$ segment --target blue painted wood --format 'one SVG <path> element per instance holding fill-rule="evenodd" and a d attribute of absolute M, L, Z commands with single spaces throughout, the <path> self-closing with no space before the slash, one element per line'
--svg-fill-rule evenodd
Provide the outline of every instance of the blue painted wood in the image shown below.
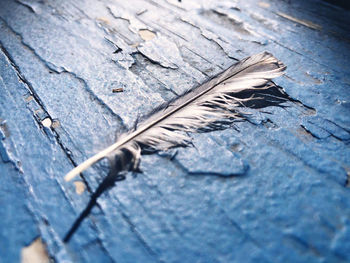
<path fill-rule="evenodd" d="M 50 256 L 57 262 L 344 262 L 350 261 L 350 201 L 349 197 L 350 149 L 349 89 L 350 85 L 350 12 L 322 1 L 203 1 L 169 1 L 136 0 L 131 3 L 110 1 L 4 1 L 0 5 L 0 173 L 2 180 L 0 187 L 0 262 L 19 262 L 21 249 L 40 235 Z M 100 196 L 95 207 L 66 245 L 62 240 L 107 173 L 106 163 L 102 162 L 90 169 L 78 180 L 85 185 L 85 192 L 78 194 L 73 183 L 64 183 L 63 176 L 74 166 L 114 141 L 116 135 L 132 127 L 138 116 L 149 112 L 158 105 L 221 71 L 239 59 L 266 50 L 271 52 L 288 66 L 286 75 L 276 80 L 295 101 L 286 102 L 286 108 L 269 107 L 262 111 L 251 109 L 253 121 L 237 123 L 231 129 L 192 135 L 195 148 L 177 150 L 143 157 L 141 164 L 142 174 L 130 175 Z M 142 29 L 154 32 L 146 38 L 142 34 Z M 114 88 L 123 88 L 123 92 L 113 93 Z"/>

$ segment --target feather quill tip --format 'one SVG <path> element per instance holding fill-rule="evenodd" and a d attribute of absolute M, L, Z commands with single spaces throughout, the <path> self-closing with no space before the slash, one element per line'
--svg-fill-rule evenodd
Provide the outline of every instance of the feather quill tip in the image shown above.
<path fill-rule="evenodd" d="M 75 178 L 75 177 L 81 173 L 80 171 L 76 171 L 75 168 L 73 169 L 68 173 L 66 175 L 64 178 L 65 181 L 68 182 Z"/>

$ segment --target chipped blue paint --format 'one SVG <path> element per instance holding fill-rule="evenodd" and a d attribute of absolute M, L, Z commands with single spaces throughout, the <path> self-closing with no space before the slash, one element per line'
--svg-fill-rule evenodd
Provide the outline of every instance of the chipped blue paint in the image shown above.
<path fill-rule="evenodd" d="M 350 198 L 349 194 L 350 148 L 349 90 L 350 84 L 349 12 L 321 1 L 202 1 L 150 1 L 136 0 L 132 5 L 126 1 L 101 1 L 83 0 L 72 3 L 65 1 L 4 1 L 0 5 L 0 176 L 2 180 L 0 188 L 0 262 L 18 262 L 22 248 L 41 236 L 50 256 L 57 262 L 344 262 L 350 261 Z M 249 111 L 252 115 L 252 122 L 242 122 L 229 129 L 202 134 L 192 134 L 194 147 L 142 157 L 141 174 L 130 176 L 100 196 L 96 205 L 67 245 L 61 241 L 107 172 L 104 162 L 88 170 L 80 180 L 88 187 L 83 194 L 77 195 L 73 184 L 64 182 L 63 177 L 72 167 L 113 142 L 116 136 L 131 127 L 139 115 L 146 114 L 159 105 L 221 71 L 239 59 L 264 50 L 271 52 L 288 66 L 286 76 L 276 80 L 296 102 L 286 102 L 286 108 L 270 108 Z M 137 33 L 141 28 L 155 32 L 155 38 L 145 42 Z M 285 14 L 300 20 L 309 21 L 319 26 L 316 30 L 280 15 Z M 55 122 L 56 126 L 46 127 L 41 123 L 46 117 Z M 113 94 L 112 89 L 122 87 L 124 92 Z"/>
<path fill-rule="evenodd" d="M 232 151 L 232 149 L 228 149 L 224 146 L 220 145 L 215 139 L 208 136 L 204 134 L 200 134 L 193 139 L 193 147 L 184 149 L 179 149 L 176 154 L 175 159 L 189 174 L 196 175 L 217 175 L 226 177 L 227 176 L 244 175 L 247 171 L 249 169 L 249 165 L 244 162 L 241 157 Z M 206 150 L 208 149 L 212 149 L 215 148 L 220 152 L 220 158 L 217 158 L 216 154 L 211 151 Z M 200 162 L 200 166 L 196 165 Z"/>

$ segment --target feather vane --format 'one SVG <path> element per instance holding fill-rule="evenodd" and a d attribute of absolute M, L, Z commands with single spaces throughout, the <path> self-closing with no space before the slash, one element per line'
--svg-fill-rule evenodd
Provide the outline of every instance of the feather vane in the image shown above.
<path fill-rule="evenodd" d="M 153 150 L 151 151 L 164 150 L 179 146 L 187 146 L 191 144 L 191 140 L 187 133 L 209 131 L 222 128 L 225 123 L 245 119 L 246 117 L 244 113 L 237 108 L 244 106 L 247 102 L 258 99 L 253 97 L 243 98 L 236 96 L 241 92 L 254 89 L 266 89 L 276 84 L 270 80 L 281 75 L 286 67 L 279 61 L 269 53 L 265 52 L 247 58 L 230 67 L 222 73 L 196 88 L 191 90 L 168 104 L 163 106 L 150 116 L 139 124 L 138 127 L 123 136 L 115 143 L 104 150 L 98 153 L 70 171 L 65 178 L 67 182 L 101 159 L 106 158 L 110 159 L 111 172 L 117 173 L 122 170 L 137 170 L 141 155 L 142 149 Z"/>

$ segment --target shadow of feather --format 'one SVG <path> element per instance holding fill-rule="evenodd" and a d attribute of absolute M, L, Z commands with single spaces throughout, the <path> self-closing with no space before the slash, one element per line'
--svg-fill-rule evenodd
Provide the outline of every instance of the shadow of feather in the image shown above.
<path fill-rule="evenodd" d="M 78 217 L 73 224 L 70 229 L 65 236 L 63 240 L 65 243 L 69 242 L 74 233 L 76 232 L 83 221 L 86 217 L 88 217 L 91 211 L 96 204 L 97 203 L 97 199 L 106 191 L 114 186 L 116 182 L 121 181 L 125 179 L 125 176 L 123 175 L 112 173 L 108 173 L 110 174 L 106 177 L 104 179 L 99 185 L 96 190 L 91 196 L 89 202 L 85 208 Z"/>

